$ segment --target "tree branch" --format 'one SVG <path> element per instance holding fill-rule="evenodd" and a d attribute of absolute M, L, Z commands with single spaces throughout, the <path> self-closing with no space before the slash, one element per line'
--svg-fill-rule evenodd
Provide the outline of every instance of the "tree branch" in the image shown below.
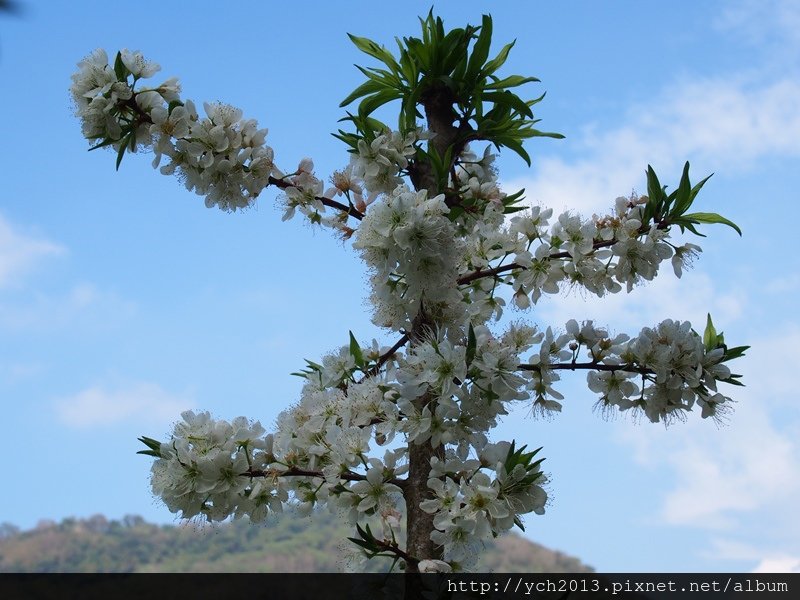
<path fill-rule="evenodd" d="M 478 270 L 463 276 L 457 279 L 457 284 L 462 285 L 468 284 L 476 280 L 486 277 L 492 277 L 511 270 L 520 269 L 524 269 L 526 268 L 516 263 L 513 263 L 489 269 L 478 269 Z"/>
<path fill-rule="evenodd" d="M 488 269 L 479 269 L 471 273 L 464 275 L 457 279 L 458 285 L 464 285 L 485 277 L 492 277 L 510 271 L 517 269 L 526 269 L 528 268 L 513 262 L 510 264 Z M 599 249 L 613 246 L 620 240 L 615 239 L 609 240 L 594 240 L 592 251 Z M 564 251 L 547 255 L 548 260 L 567 258 L 573 258 L 569 252 Z M 669 225 L 668 221 L 664 220 L 657 223 L 657 229 L 666 229 Z M 646 233 L 651 229 L 643 225 L 638 232 L 641 235 Z"/>
<path fill-rule="evenodd" d="M 260 477 L 268 478 L 283 477 L 310 477 L 325 478 L 325 475 L 320 471 L 307 470 L 296 467 L 291 467 L 284 471 L 280 471 L 276 469 L 261 470 L 251 469 L 240 475 L 253 478 Z M 348 481 L 363 481 L 367 479 L 365 475 L 348 471 L 338 474 L 338 478 Z M 405 487 L 408 480 L 393 478 L 385 481 L 404 489 Z"/>
<path fill-rule="evenodd" d="M 369 377 L 376 376 L 380 370 L 380 369 L 394 354 L 409 341 L 408 333 L 404 333 L 403 335 L 392 347 L 379 357 L 377 363 L 365 373 L 364 378 L 358 383 L 362 382 Z"/>
<path fill-rule="evenodd" d="M 645 367 L 638 367 L 630 363 L 615 365 L 602 364 L 597 362 L 589 362 L 583 363 L 572 362 L 568 363 L 557 363 L 545 365 L 520 364 L 517 369 L 531 371 L 538 371 L 543 368 L 553 370 L 591 370 L 611 372 L 620 371 L 630 372 L 645 375 L 655 374 L 655 372 Z"/>
<path fill-rule="evenodd" d="M 350 216 L 358 220 L 362 220 L 365 216 L 352 205 L 349 206 L 329 198 L 317 196 L 314 197 L 324 205 L 346 213 Z M 119 104 L 133 111 L 140 122 L 153 123 L 152 119 L 149 114 L 141 109 L 136 100 L 136 93 L 129 98 Z M 285 189 L 291 187 L 297 187 L 284 179 L 271 176 L 268 179 L 268 185 L 272 185 L 281 189 Z"/>
<path fill-rule="evenodd" d="M 345 205 L 344 204 L 329 198 L 316 196 L 315 199 L 321 201 L 323 205 L 345 212 L 350 216 L 358 220 L 362 220 L 364 218 L 364 214 L 359 211 L 354 207 Z M 285 189 L 291 187 L 297 187 L 283 179 L 281 179 L 270 176 L 268 180 L 268 185 L 273 185 L 281 189 Z"/>
<path fill-rule="evenodd" d="M 410 555 L 397 546 L 396 543 L 392 543 L 384 540 L 379 540 L 375 539 L 376 544 L 383 551 L 390 552 L 410 564 L 417 565 L 420 561 L 416 558 Z"/>

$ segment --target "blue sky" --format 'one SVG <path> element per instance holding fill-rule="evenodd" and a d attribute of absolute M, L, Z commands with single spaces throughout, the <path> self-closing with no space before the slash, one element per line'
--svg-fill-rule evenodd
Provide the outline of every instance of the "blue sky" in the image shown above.
<path fill-rule="evenodd" d="M 347 163 L 344 147 L 330 135 L 343 113 L 337 103 L 360 82 L 353 62 L 364 62 L 345 35 L 348 31 L 392 46 L 394 35 L 415 35 L 428 3 L 225 3 L 137 3 L 136 8 L 108 2 L 49 3 L 25 0 L 23 15 L 0 19 L 0 106 L 5 117 L 0 155 L 4 184 L 0 190 L 0 400 L 2 411 L 0 519 L 27 528 L 41 520 L 102 513 L 115 518 L 131 513 L 164 523 L 174 519 L 148 492 L 149 459 L 136 455 L 138 435 L 164 437 L 182 409 L 206 409 L 225 419 L 244 414 L 270 426 L 278 412 L 296 400 L 300 382 L 288 373 L 347 341 L 348 328 L 361 339 L 390 340 L 369 323 L 364 269 L 348 246 L 297 221 L 282 224 L 273 193 L 265 193 L 254 209 L 233 215 L 210 209 L 173 179 L 151 170 L 149 156 L 129 156 L 116 174 L 112 153 L 87 152 L 66 91 L 76 62 L 96 47 L 137 49 L 163 66 L 159 77 L 180 76 L 185 98 L 226 101 L 267 127 L 278 164 L 289 170 L 309 155 L 322 177 Z M 492 4 L 496 45 L 518 39 L 505 71 L 540 77 L 530 94 L 548 93 L 538 110 L 543 129 L 563 132 L 567 139 L 531 143 L 532 169 L 512 155 L 500 156 L 501 182 L 508 193 L 524 186 L 531 202 L 590 214 L 607 210 L 616 196 L 644 190 L 644 169 L 652 163 L 664 183 L 676 186 L 684 160 L 690 160 L 695 180 L 715 172 L 697 200 L 697 209 L 721 213 L 743 227 L 743 238 L 721 226 L 706 228 L 702 258 L 678 281 L 667 268 L 653 284 L 600 301 L 572 295 L 544 299 L 532 312 L 509 315 L 556 327 L 573 318 L 592 318 L 618 332 L 634 333 L 667 317 L 702 324 L 709 310 L 730 343 L 753 345 L 737 368 L 748 387 L 729 389 L 737 408 L 725 428 L 697 417 L 671 427 L 599 419 L 582 375 L 563 377 L 564 413 L 550 422 L 533 420 L 524 404 L 501 425 L 496 437 L 544 447 L 552 499 L 545 516 L 527 518 L 527 536 L 606 571 L 701 571 L 800 570 L 800 525 L 795 506 L 800 489 L 800 417 L 794 364 L 800 337 L 795 298 L 800 290 L 800 260 L 794 250 L 800 146 L 800 3 L 746 0 L 694 3 L 540 3 L 513 1 Z M 484 2 L 439 2 L 435 9 L 451 27 L 480 22 Z"/>

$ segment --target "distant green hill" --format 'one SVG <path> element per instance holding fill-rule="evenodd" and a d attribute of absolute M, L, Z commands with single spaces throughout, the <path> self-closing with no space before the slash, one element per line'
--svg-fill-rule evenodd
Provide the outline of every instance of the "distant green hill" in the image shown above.
<path fill-rule="evenodd" d="M 179 526 L 153 525 L 136 516 L 126 516 L 121 521 L 109 520 L 99 514 L 85 519 L 65 519 L 61 523 L 43 522 L 32 530 L 22 531 L 9 524 L 0 524 L 0 572 L 339 572 L 349 566 L 344 563 L 346 537 L 353 534 L 333 516 L 319 513 L 306 520 L 290 515 L 275 519 L 262 526 L 240 521 L 211 527 L 191 524 Z M 572 557 L 546 549 L 515 534 L 507 534 L 487 546 L 477 570 L 499 572 L 589 572 L 593 570 Z M 374 565 L 370 567 L 387 569 L 389 563 Z"/>

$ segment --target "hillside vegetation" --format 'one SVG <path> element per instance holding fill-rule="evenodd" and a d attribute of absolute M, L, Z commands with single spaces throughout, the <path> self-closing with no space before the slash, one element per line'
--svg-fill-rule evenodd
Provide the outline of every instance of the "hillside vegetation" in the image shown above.
<path fill-rule="evenodd" d="M 241 521 L 213 526 L 190 524 L 172 526 L 151 524 L 136 516 L 127 516 L 118 522 L 97 514 L 87 519 L 66 519 L 59 523 L 45 520 L 32 530 L 22 531 L 9 524 L 0 524 L 0 572 L 336 572 L 353 569 L 357 565 L 345 557 L 352 556 L 350 543 L 344 540 L 350 533 L 348 528 L 328 514 L 316 514 L 305 520 L 292 515 L 274 519 L 264 526 Z M 577 559 L 545 548 L 515 534 L 507 534 L 489 545 L 481 553 L 480 571 L 507 572 L 587 572 L 592 570 Z M 389 562 L 369 566 L 386 571 Z"/>

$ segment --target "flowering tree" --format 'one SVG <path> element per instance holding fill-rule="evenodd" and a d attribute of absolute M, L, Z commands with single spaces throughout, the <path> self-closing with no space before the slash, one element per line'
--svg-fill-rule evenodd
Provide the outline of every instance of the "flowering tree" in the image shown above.
<path fill-rule="evenodd" d="M 117 169 L 126 153 L 147 149 L 154 153 L 154 166 L 225 211 L 248 208 L 269 185 L 279 189 L 285 220 L 297 214 L 351 242 L 370 271 L 373 323 L 397 336 L 393 346 L 361 345 L 351 331 L 348 343 L 296 373 L 306 379 L 299 402 L 279 415 L 274 433 L 241 416 L 230 422 L 186 411 L 167 442 L 141 437 L 153 457 L 152 488 L 172 512 L 214 520 L 247 516 L 256 523 L 290 503 L 302 514 L 326 504 L 356 525 L 353 540 L 367 557 L 390 556 L 410 573 L 468 569 L 482 541 L 521 524 L 523 514 L 544 512 L 547 498 L 539 453 L 513 441 L 489 441 L 489 432 L 515 402 L 531 403 L 537 417 L 560 411 L 563 397 L 554 387 L 563 370 L 584 372 L 603 412 L 625 411 L 667 424 L 699 406 L 703 418 L 720 418 L 732 400 L 717 391 L 717 382 L 741 385 L 724 363 L 742 355 L 747 347 L 728 347 L 709 319 L 701 336 L 686 322 L 668 320 L 633 335 L 613 335 L 589 321 L 569 320 L 560 331 L 521 323 L 492 327 L 504 311 L 501 290 L 508 285 L 515 305 L 523 310 L 568 286 L 602 297 L 653 279 L 668 258 L 676 275 L 701 252 L 698 245 L 669 241 L 676 228 L 696 234 L 699 224 L 723 223 L 741 233 L 736 225 L 715 213 L 689 212 L 706 179 L 692 185 L 687 162 L 676 189 L 668 194 L 651 167 L 647 168 L 647 195 L 617 198 L 609 214 L 590 218 L 523 205 L 522 191 L 507 195 L 500 190 L 490 148 L 511 150 L 531 164 L 523 142 L 533 137 L 562 137 L 537 130 L 532 108 L 544 97 L 527 100 L 513 91 L 537 78 L 497 75 L 514 43 L 490 58 L 492 19 L 484 15 L 481 25 L 448 30 L 431 13 L 422 22 L 422 38 L 402 38 L 396 55 L 368 39 L 350 36 L 356 46 L 379 65 L 359 68 L 366 78 L 341 104 L 357 106 L 343 119 L 351 130 L 336 133 L 351 154 L 348 166 L 333 175 L 328 190 L 305 158 L 292 173 L 280 170 L 258 124 L 228 104 L 205 104 L 202 117 L 191 100 L 182 99 L 176 78 L 156 86 L 143 84 L 160 69 L 137 52 L 121 50 L 111 65 L 104 50 L 96 50 L 80 63 L 71 90 L 84 135 L 97 148 L 115 149 Z M 391 102 L 400 109 L 395 130 L 377 119 L 375 110 Z M 481 155 L 472 151 L 483 141 L 487 146 Z"/>

